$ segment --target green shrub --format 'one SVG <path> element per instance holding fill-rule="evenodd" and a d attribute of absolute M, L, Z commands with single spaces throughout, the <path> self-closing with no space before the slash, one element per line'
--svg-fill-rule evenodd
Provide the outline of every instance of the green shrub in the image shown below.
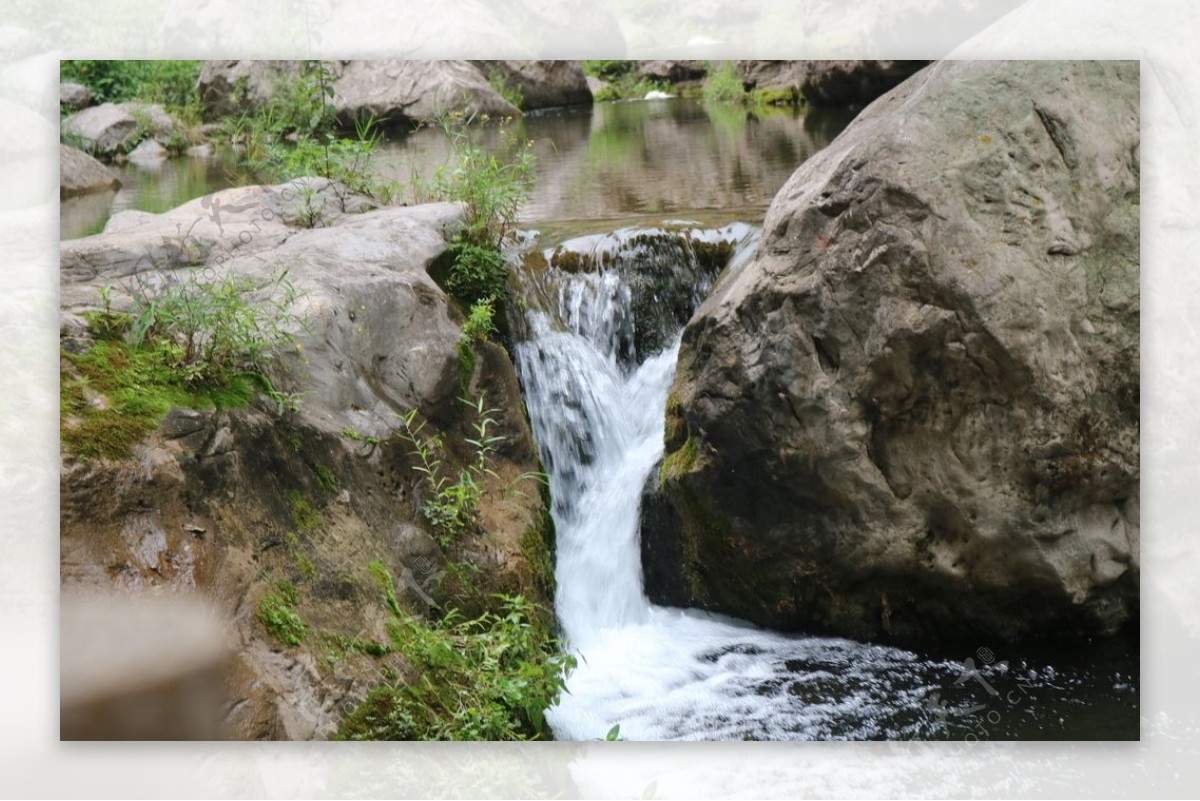
<path fill-rule="evenodd" d="M 493 246 L 476 244 L 464 239 L 458 239 L 451 244 L 448 250 L 452 262 L 446 281 L 446 289 L 464 309 L 470 309 L 480 303 L 500 304 L 507 294 L 508 263 L 503 253 Z"/>
<path fill-rule="evenodd" d="M 492 298 L 484 298 L 472 304 L 462 330 L 462 337 L 471 342 L 484 342 L 492 335 L 496 333 L 496 329 L 493 319 L 494 315 L 493 302 Z"/>
<path fill-rule="evenodd" d="M 547 629 L 535 623 L 534 604 L 519 596 L 496 596 L 500 609 L 465 621 L 454 609 L 434 624 L 398 613 L 388 625 L 393 649 L 403 655 L 419 676 L 412 684 L 379 687 L 338 725 L 337 740 L 523 740 L 547 738 L 550 734 L 543 712 L 559 700 L 576 659 L 562 651 Z"/>
<path fill-rule="evenodd" d="M 294 346 L 303 321 L 290 310 L 299 296 L 283 271 L 261 289 L 248 278 L 231 274 L 211 280 L 196 272 L 188 271 L 156 281 L 139 275 L 135 289 L 129 337 L 134 345 L 155 341 L 174 356 L 171 360 L 185 382 L 192 385 L 224 386 L 235 376 L 246 373 L 264 376 L 281 352 Z"/>
<path fill-rule="evenodd" d="M 514 229 L 520 209 L 528 197 L 532 185 L 534 160 L 531 141 L 520 142 L 502 122 L 500 130 L 501 144 L 497 151 L 489 151 L 471 139 L 466 127 L 474 118 L 452 113 L 442 119 L 442 127 L 454 150 L 451 163 L 439 170 L 435 178 L 436 191 L 443 198 L 464 203 L 465 209 L 465 226 L 459 237 L 462 242 L 499 249 Z M 509 153 L 506 158 L 497 153 Z M 486 116 L 479 120 L 486 123 Z"/>
<path fill-rule="evenodd" d="M 353 136 L 342 136 L 336 111 L 331 102 L 335 77 L 328 63 L 320 61 L 303 61 L 295 77 L 281 79 L 265 107 L 223 123 L 225 136 L 242 146 L 241 165 L 276 183 L 311 176 L 328 178 L 344 188 L 340 200 L 345 211 L 346 192 L 361 193 L 385 203 L 392 203 L 398 190 L 396 184 L 375 175 L 372 158 L 380 140 L 379 126 L 374 118 L 355 121 Z M 322 219 L 314 213 L 305 223 L 314 228 Z"/>
<path fill-rule="evenodd" d="M 583 60 L 581 64 L 586 74 L 608 81 L 613 81 L 625 75 L 631 74 L 636 71 L 637 62 L 630 60 Z"/>
<path fill-rule="evenodd" d="M 95 103 L 137 101 L 162 104 L 173 115 L 195 123 L 199 121 L 199 99 L 196 86 L 203 61 L 191 60 L 64 60 L 59 63 L 61 80 L 78 82 L 88 87 Z"/>
<path fill-rule="evenodd" d="M 728 61 L 711 63 L 702 87 L 702 97 L 707 102 L 732 103 L 746 104 L 749 96 L 745 88 L 741 77 L 738 73 L 734 64 Z"/>
<path fill-rule="evenodd" d="M 498 332 L 494 322 L 494 302 L 490 297 L 476 301 L 471 307 L 463 326 L 461 334 L 456 346 L 459 368 L 460 386 L 465 392 L 475 365 L 475 349 L 477 344 L 485 341 Z"/>
<path fill-rule="evenodd" d="M 422 514 L 433 528 L 435 538 L 443 549 L 448 548 L 457 540 L 470 533 L 478 533 L 480 524 L 478 505 L 483 493 L 482 483 L 488 476 L 497 477 L 491 465 L 496 448 L 504 439 L 494 434 L 496 410 L 484 408 L 484 396 L 480 395 L 475 403 L 467 403 L 475 410 L 476 421 L 473 425 L 473 437 L 466 439 L 473 452 L 472 460 L 455 474 L 445 463 L 442 434 L 428 437 L 423 434 L 425 422 L 416 420 L 417 409 L 410 410 L 402 419 L 402 437 L 412 445 L 411 454 L 418 460 L 414 468 L 421 476 L 425 497 L 422 507 Z"/>
<path fill-rule="evenodd" d="M 299 604 L 298 590 L 289 582 L 281 581 L 275 583 L 273 591 L 264 594 L 260 599 L 257 606 L 257 618 L 271 636 L 286 644 L 299 645 L 303 643 L 307 635 L 307 627 L 293 608 Z"/>

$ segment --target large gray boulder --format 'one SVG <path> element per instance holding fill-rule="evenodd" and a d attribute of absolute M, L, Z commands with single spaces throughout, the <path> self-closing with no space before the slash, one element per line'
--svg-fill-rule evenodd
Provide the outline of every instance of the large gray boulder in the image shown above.
<path fill-rule="evenodd" d="M 545 108 L 590 104 L 593 98 L 587 77 L 578 61 L 555 60 L 509 61 L 481 61 L 476 63 L 487 77 L 519 95 L 521 110 L 535 110 Z"/>
<path fill-rule="evenodd" d="M 799 168 L 770 205 L 758 253 L 741 271 L 724 276 L 686 328 L 667 413 L 666 450 L 654 518 L 642 533 L 681 557 L 673 592 L 685 586 L 689 602 L 777 628 L 918 641 L 964 634 L 1000 639 L 1110 632 L 1137 616 L 1139 577 L 1139 77 L 1134 62 L 946 62 L 933 65 L 867 108 L 831 145 Z"/>
<path fill-rule="evenodd" d="M 64 134 L 83 149 L 95 155 L 110 157 L 127 152 L 144 139 L 152 138 L 164 144 L 170 137 L 176 124 L 160 105 L 135 102 L 107 103 L 87 108 L 67 118 L 63 123 Z"/>
<path fill-rule="evenodd" d="M 701 81 L 708 74 L 708 62 L 696 60 L 655 60 L 638 62 L 637 71 L 639 77 L 675 84 Z"/>
<path fill-rule="evenodd" d="M 71 110 L 80 110 L 91 105 L 92 98 L 90 90 L 82 84 L 71 82 L 61 82 L 59 91 L 60 105 Z"/>
<path fill-rule="evenodd" d="M 520 111 L 502 97 L 475 66 L 467 61 L 445 60 L 424 61 L 406 60 L 345 61 L 335 84 L 333 102 L 340 116 L 347 121 L 372 117 L 386 121 L 391 125 L 430 122 L 449 112 L 460 112 L 467 115 L 517 116 Z"/>
<path fill-rule="evenodd" d="M 65 198 L 78 195 L 115 189 L 120 186 L 120 181 L 110 169 L 87 154 L 75 148 L 60 144 L 60 197 Z"/>
<path fill-rule="evenodd" d="M 396 602 L 418 616 L 435 604 L 467 605 L 450 596 L 463 588 L 438 579 L 448 560 L 472 564 L 477 586 L 550 602 L 548 515 L 531 475 L 538 468 L 512 362 L 496 343 L 478 343 L 473 367 L 465 373 L 459 354 L 463 316 L 428 274 L 462 221 L 462 206 L 448 203 L 382 208 L 328 180 L 308 178 L 274 186 L 251 186 L 222 190 L 161 214 L 127 211 L 115 214 L 100 234 L 61 243 L 61 342 L 67 353 L 83 353 L 104 333 L 93 318 L 105 287 L 113 310 L 130 311 L 132 295 L 178 281 L 212 282 L 231 274 L 250 280 L 263 303 L 285 298 L 276 288 L 282 275 L 298 293 L 292 300 L 298 343 L 271 370 L 274 387 L 299 394 L 299 409 L 280 410 L 261 392 L 248 409 L 175 408 L 124 457 L 88 457 L 64 437 L 61 483 L 60 572 L 64 588 L 152 594 L 196 593 L 215 606 L 233 659 L 195 679 L 220 678 L 188 696 L 197 706 L 190 728 L 164 717 L 169 736 L 216 736 L 203 725 L 216 712 L 228 738 L 328 738 L 386 670 L 408 677 L 411 666 L 400 652 L 381 653 L 337 646 L 337 661 L 329 659 L 331 641 L 386 642 L 388 617 L 373 576 L 380 562 L 396 579 Z M 428 495 L 412 445 L 401 436 L 403 414 L 419 410 L 423 437 L 437 436 L 447 474 L 457 476 L 471 453 L 476 415 L 459 397 L 486 398 L 500 443 L 481 482 L 480 533 L 440 547 L 421 509 Z M 190 677 L 132 671 L 123 686 L 64 690 L 64 719 L 75 736 L 146 736 L 145 721 L 110 711 L 110 701 L 143 700 L 147 707 L 178 705 L 176 687 Z M 286 585 L 309 635 L 284 644 L 262 617 L 262 602 Z M 62 359 L 62 380 L 68 388 L 81 377 L 76 361 Z M 108 409 L 103 387 L 83 392 L 91 408 Z M 97 655 L 115 666 L 129 661 L 109 646 Z M 69 411 L 62 422 L 67 433 L 87 424 Z"/>
<path fill-rule="evenodd" d="M 112 286 L 114 308 L 124 309 L 139 288 L 198 274 L 210 279 L 233 272 L 267 288 L 282 273 L 301 296 L 296 310 L 307 322 L 298 353 L 286 357 L 292 379 L 306 389 L 301 415 L 310 426 L 335 434 L 349 427 L 368 435 L 387 435 L 396 427 L 396 411 L 417 407 L 429 418 L 452 417 L 459 389 L 457 351 L 460 323 L 445 296 L 426 271 L 445 250 L 448 233 L 460 223 L 461 207 L 447 203 L 371 210 L 367 201 L 322 178 L 269 186 L 238 187 L 197 199 L 165 213 L 124 212 L 114 216 L 100 234 L 60 244 L 61 302 L 66 313 L 77 313 L 97 305 L 99 287 Z"/>
<path fill-rule="evenodd" d="M 869 103 L 927 65 L 928 61 L 907 60 L 805 61 L 760 60 L 756 61 L 741 61 L 737 64 L 744 81 L 750 88 L 772 92 L 790 93 L 801 96 L 812 105 L 828 107 L 861 107 Z"/>
<path fill-rule="evenodd" d="M 197 83 L 198 94 L 209 119 L 243 113 L 264 107 L 285 81 L 293 80 L 299 75 L 301 62 L 280 60 L 211 60 L 203 62 Z"/>
<path fill-rule="evenodd" d="M 392 127 L 431 122 L 450 111 L 472 115 L 512 116 L 520 113 L 492 87 L 479 69 L 468 60 L 393 60 L 332 61 L 326 63 L 333 93 L 330 101 L 342 123 L 348 127 L 358 120 L 373 118 Z M 200 95 L 209 115 L 216 116 L 264 107 L 302 73 L 303 65 L 297 61 L 210 61 L 204 63 L 198 82 Z"/>

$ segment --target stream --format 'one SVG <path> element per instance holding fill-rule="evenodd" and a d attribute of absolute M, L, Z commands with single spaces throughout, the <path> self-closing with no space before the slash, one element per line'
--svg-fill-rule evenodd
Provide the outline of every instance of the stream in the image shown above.
<path fill-rule="evenodd" d="M 831 141 L 850 119 L 845 113 L 782 111 L 759 115 L 684 99 L 606 104 L 527 115 L 516 134 L 533 142 L 537 159 L 534 189 L 521 217 L 530 233 L 516 273 L 524 316 L 514 321 L 516 362 L 540 455 L 550 477 L 556 532 L 556 608 L 564 639 L 579 659 L 560 703 L 547 713 L 558 739 L 602 739 L 615 725 L 628 740 L 993 739 L 1135 739 L 1139 736 L 1137 643 L 1122 637 L 1077 647 L 949 642 L 937 655 L 828 637 L 784 636 L 721 616 L 653 605 L 643 590 L 638 510 L 644 485 L 662 457 L 665 399 L 674 374 L 680 331 L 722 270 L 733 272 L 753 253 L 768 202 L 800 163 Z M 110 215 L 128 208 L 160 212 L 220 188 L 256 182 L 219 153 L 120 167 L 121 190 L 63 201 L 60 219 L 63 239 L 99 232 Z M 441 133 L 426 129 L 382 144 L 376 168 L 401 181 L 430 176 L 450 155 Z M 495 146 L 497 129 L 483 126 L 472 134 Z"/>
<path fill-rule="evenodd" d="M 662 349 L 639 355 L 637 324 L 662 320 L 639 311 L 633 284 L 651 262 L 655 275 L 665 269 L 699 280 L 687 299 L 694 308 L 708 291 L 711 279 L 697 263 L 698 242 L 726 241 L 733 250 L 726 270 L 733 273 L 753 253 L 760 231 L 743 223 L 710 230 L 678 223 L 575 238 L 527 258 L 520 270 L 527 336 L 517 347 L 517 363 L 534 432 L 551 484 L 556 532 L 556 608 L 566 639 L 580 663 L 568 680 L 568 691 L 547 716 L 559 739 L 602 739 L 614 725 L 629 740 L 956 739 L 1083 739 L 1137 737 L 1137 661 L 1112 642 L 1084 655 L 966 647 L 952 658 L 923 656 L 906 650 L 827 637 L 790 637 L 760 630 L 740 621 L 700 612 L 652 605 L 643 593 L 638 511 L 643 486 L 663 455 L 664 410 L 678 352 L 678 320 Z M 594 270 L 556 268 L 554 262 L 598 265 Z M 671 297 L 655 296 L 652 306 L 671 307 Z"/>

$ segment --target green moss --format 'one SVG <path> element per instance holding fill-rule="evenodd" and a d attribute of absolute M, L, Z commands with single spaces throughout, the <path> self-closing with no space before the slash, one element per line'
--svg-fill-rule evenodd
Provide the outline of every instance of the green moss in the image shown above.
<path fill-rule="evenodd" d="M 750 90 L 749 101 L 751 105 L 768 106 L 800 106 L 803 102 L 799 91 L 794 87 L 785 87 L 781 88 L 762 88 Z"/>
<path fill-rule="evenodd" d="M 293 558 L 297 572 L 305 579 L 311 579 L 315 577 L 316 573 L 316 568 L 313 562 L 305 555 L 301 553 L 296 553 Z"/>
<path fill-rule="evenodd" d="M 307 635 L 307 627 L 293 608 L 299 604 L 299 596 L 295 585 L 285 581 L 276 582 L 274 589 L 260 597 L 257 608 L 257 618 L 271 636 L 286 644 L 299 645 L 303 643 Z"/>
<path fill-rule="evenodd" d="M 256 383 L 251 375 L 232 376 L 225 385 L 197 388 L 189 385 L 184 374 L 174 365 L 174 353 L 170 345 L 131 345 L 115 340 L 102 340 L 82 354 L 60 352 L 60 409 L 61 439 L 64 449 L 81 459 L 126 457 L 135 443 L 155 430 L 171 408 L 235 408 L 247 405 L 256 393 Z"/>
<path fill-rule="evenodd" d="M 720 514 L 710 511 L 699 499 L 692 488 L 684 482 L 673 482 L 668 489 L 668 495 L 680 518 L 680 541 L 682 561 L 682 573 L 690 595 L 703 602 L 710 599 L 711 594 L 708 590 L 708 584 L 703 575 L 704 560 L 702 554 L 719 553 L 731 537 L 731 526 L 729 520 Z"/>
<path fill-rule="evenodd" d="M 317 529 L 320 524 L 320 515 L 303 497 L 298 490 L 294 489 L 288 493 L 288 508 L 293 524 L 297 530 L 303 533 L 308 533 Z"/>
<path fill-rule="evenodd" d="M 337 489 L 339 484 L 337 476 L 333 473 L 331 469 L 323 465 L 316 465 L 313 469 L 323 490 L 327 492 L 331 493 Z"/>
<path fill-rule="evenodd" d="M 664 484 L 671 480 L 684 476 L 694 465 L 698 455 L 698 441 L 690 432 L 682 445 L 677 449 L 664 456 L 660 470 L 660 485 Z"/>

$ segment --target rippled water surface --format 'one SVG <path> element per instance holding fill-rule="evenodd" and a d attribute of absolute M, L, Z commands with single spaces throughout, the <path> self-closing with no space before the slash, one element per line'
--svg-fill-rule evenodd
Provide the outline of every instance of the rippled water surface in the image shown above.
<path fill-rule="evenodd" d="M 742 210 L 745 216 L 758 217 L 798 163 L 829 142 L 850 119 L 843 111 L 815 111 L 802 115 L 791 109 L 768 109 L 754 113 L 729 105 L 706 105 L 694 99 L 673 99 L 603 103 L 590 107 L 546 110 L 515 122 L 511 132 L 517 139 L 533 141 L 537 173 L 531 198 L 522 211 L 524 221 L 581 220 L 714 209 Z M 234 158 L 219 151 L 207 155 L 117 166 L 121 190 L 68 199 L 61 206 L 61 239 L 96 233 L 112 213 L 126 209 L 160 212 L 221 188 L 257 182 L 254 176 L 236 167 Z M 426 128 L 407 135 L 393 136 L 382 144 L 375 157 L 376 170 L 409 186 L 427 184 L 452 155 L 449 141 L 439 129 Z M 503 147 L 501 129 L 491 124 L 474 126 L 471 135 L 490 147 Z"/>

